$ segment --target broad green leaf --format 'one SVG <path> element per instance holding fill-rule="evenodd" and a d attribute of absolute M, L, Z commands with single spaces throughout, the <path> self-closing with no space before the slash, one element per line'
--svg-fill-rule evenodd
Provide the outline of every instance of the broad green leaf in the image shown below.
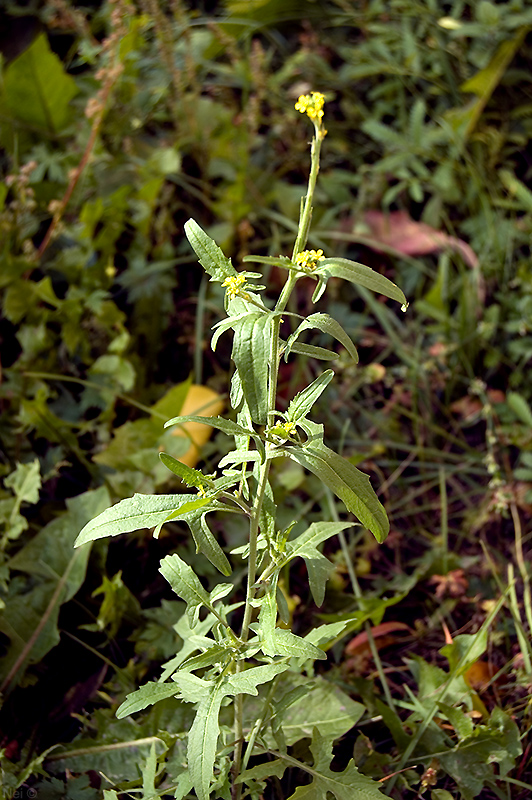
<path fill-rule="evenodd" d="M 187 613 L 189 617 L 191 628 L 195 627 L 198 621 L 200 608 L 203 604 L 207 608 L 212 609 L 209 596 L 190 566 L 185 563 L 177 554 L 172 554 L 165 557 L 161 562 L 159 570 L 169 583 L 173 591 L 187 603 Z"/>
<path fill-rule="evenodd" d="M 362 704 L 354 701 L 344 692 L 332 683 L 319 676 L 311 679 L 288 671 L 279 681 L 276 693 L 278 704 L 279 723 L 282 727 L 287 745 L 290 746 L 301 739 L 311 736 L 314 727 L 318 728 L 325 737 L 338 738 L 346 733 L 359 721 L 366 709 Z M 294 702 L 288 703 L 284 709 L 284 698 L 289 698 L 294 690 L 302 687 L 306 689 L 305 693 Z M 251 701 L 250 708 L 245 709 L 245 715 L 252 715 L 247 720 L 247 724 L 252 724 L 255 712 Z M 273 744 L 272 734 L 265 734 L 266 741 Z"/>
<path fill-rule="evenodd" d="M 332 794 L 338 800 L 383 800 L 384 796 L 381 792 L 381 784 L 361 774 L 358 770 L 353 760 L 351 760 L 345 770 L 341 772 L 331 771 L 330 766 L 333 758 L 332 747 L 332 739 L 326 738 L 315 727 L 310 749 L 314 758 L 314 764 L 310 772 L 313 777 L 312 783 L 302 787 L 298 787 L 288 800 L 327 800 L 328 794 Z"/>
<path fill-rule="evenodd" d="M 232 357 L 238 371 L 244 396 L 253 421 L 258 424 L 266 424 L 268 411 L 268 380 L 272 318 L 272 314 L 260 313 L 246 318 L 237 325 L 234 330 Z"/>
<path fill-rule="evenodd" d="M 179 690 L 175 683 L 170 684 L 166 683 L 149 682 L 127 696 L 126 700 L 122 703 L 116 712 L 117 718 L 121 719 L 146 708 L 160 701 L 178 694 Z"/>
<path fill-rule="evenodd" d="M 350 527 L 352 523 L 319 522 L 311 524 L 309 528 L 294 540 L 287 543 L 286 555 L 282 563 L 283 566 L 298 556 L 304 558 L 309 574 L 309 581 L 312 594 L 316 605 L 321 606 L 324 599 L 326 582 L 329 576 L 335 569 L 333 564 L 317 550 L 317 546 L 333 536 Z"/>
<path fill-rule="evenodd" d="M 506 401 L 508 406 L 522 423 L 532 428 L 532 411 L 526 399 L 521 394 L 512 391 L 507 393 Z"/>
<path fill-rule="evenodd" d="M 309 436 L 308 443 L 303 446 L 284 446 L 283 452 L 313 473 L 329 487 L 344 503 L 347 509 L 357 517 L 373 534 L 379 543 L 383 542 L 389 532 L 389 522 L 384 509 L 371 486 L 369 478 L 347 460 L 327 447 L 323 443 L 323 426 L 306 420 L 299 423 Z"/>
<path fill-rule="evenodd" d="M 6 477 L 4 481 L 5 487 L 10 489 L 16 496 L 20 506 L 20 502 L 27 502 L 33 504 L 38 502 L 41 485 L 40 464 L 37 458 L 32 462 L 23 464 L 17 463 L 15 470 Z"/>
<path fill-rule="evenodd" d="M 74 538 L 78 529 L 111 501 L 105 487 L 96 490 L 87 492 L 67 501 L 67 511 L 46 525 L 9 561 L 9 568 L 21 573 L 16 581 L 11 581 L 5 607 L 0 613 L 0 630 L 6 637 L 0 662 L 0 680 L 19 681 L 23 678 L 27 665 L 39 662 L 59 641 L 58 619 L 61 605 L 68 601 L 78 592 L 85 578 L 90 548 L 86 548 L 82 551 L 73 551 Z"/>
<path fill-rule="evenodd" d="M 323 275 L 324 278 L 337 277 L 348 281 L 354 284 L 359 285 L 397 301 L 403 306 L 408 306 L 407 300 L 401 289 L 388 279 L 368 266 L 344 258 L 328 258 L 318 262 L 313 274 Z"/>
<path fill-rule="evenodd" d="M 332 336 L 340 342 L 346 349 L 355 362 L 358 363 L 358 354 L 355 346 L 348 335 L 339 324 L 327 314 L 321 313 L 314 313 L 305 319 L 288 339 L 287 344 L 287 350 L 289 354 L 293 348 L 293 344 L 304 330 L 314 328 L 320 329 L 319 330 Z"/>
<path fill-rule="evenodd" d="M 59 58 L 51 51 L 46 34 L 42 32 L 25 51 L 13 61 L 5 71 L 2 90 L 0 92 L 0 102 L 9 114 L 16 119 L 36 127 L 45 129 L 54 134 L 59 132 L 68 123 L 70 115 L 69 103 L 78 91 L 75 80 L 65 72 Z"/>
<path fill-rule="evenodd" d="M 222 282 L 228 277 L 236 277 L 238 273 L 232 265 L 231 260 L 227 258 L 216 244 L 193 219 L 189 219 L 185 224 L 184 229 L 189 242 L 198 257 L 200 263 L 211 277 L 211 280 Z"/>
<path fill-rule="evenodd" d="M 334 376 L 333 370 L 327 370 L 318 377 L 308 386 L 294 397 L 289 404 L 287 411 L 287 419 L 296 422 L 305 417 L 310 411 L 312 407 L 328 385 Z"/>
<path fill-rule="evenodd" d="M 164 452 L 160 452 L 159 457 L 163 464 L 172 472 L 180 478 L 186 485 L 198 488 L 202 488 L 206 485 L 212 484 L 212 480 L 205 476 L 201 472 L 194 469 L 179 461 L 172 456 Z"/>
<path fill-rule="evenodd" d="M 176 510 L 198 496 L 193 494 L 149 495 L 135 494 L 132 498 L 128 498 L 109 508 L 88 523 L 80 533 L 75 543 L 75 547 L 79 547 L 85 543 L 109 536 L 115 536 L 123 533 L 145 528 L 150 529 L 162 523 L 172 511 Z"/>

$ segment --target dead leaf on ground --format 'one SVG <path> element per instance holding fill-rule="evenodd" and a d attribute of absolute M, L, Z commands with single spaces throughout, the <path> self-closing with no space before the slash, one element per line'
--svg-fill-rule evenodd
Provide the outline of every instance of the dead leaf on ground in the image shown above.
<path fill-rule="evenodd" d="M 416 256 L 431 254 L 445 248 L 453 250 L 461 254 L 466 264 L 474 268 L 478 266 L 478 258 L 470 246 L 465 242 L 458 238 L 437 230 L 425 223 L 413 221 L 405 211 L 392 212 L 388 214 L 375 210 L 369 210 L 364 216 L 364 221 L 370 228 L 371 236 L 375 241 L 377 250 L 379 242 L 407 255 Z"/>
<path fill-rule="evenodd" d="M 451 571 L 445 575 L 434 574 L 428 581 L 429 585 L 436 585 L 435 595 L 439 600 L 446 596 L 455 597 L 460 597 L 464 595 L 468 588 L 468 582 L 463 569 L 457 569 Z"/>

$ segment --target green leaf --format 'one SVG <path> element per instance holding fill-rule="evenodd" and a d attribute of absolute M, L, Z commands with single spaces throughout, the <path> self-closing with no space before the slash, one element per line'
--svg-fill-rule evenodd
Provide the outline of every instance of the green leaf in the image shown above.
<path fill-rule="evenodd" d="M 214 281 L 222 282 L 228 277 L 234 277 L 238 274 L 232 265 L 231 260 L 226 257 L 223 252 L 216 244 L 193 219 L 189 219 L 185 224 L 184 229 L 189 242 L 198 257 L 199 262 Z"/>
<path fill-rule="evenodd" d="M 350 527 L 352 523 L 321 522 L 311 523 L 309 528 L 294 540 L 287 543 L 286 554 L 282 566 L 299 556 L 305 560 L 309 574 L 309 581 L 312 594 L 316 605 L 321 606 L 324 599 L 326 582 L 329 576 L 335 569 L 333 564 L 317 550 L 317 546 L 333 536 Z"/>
<path fill-rule="evenodd" d="M 454 638 L 452 644 L 448 644 L 441 648 L 439 652 L 447 658 L 451 670 L 458 676 L 462 675 L 483 655 L 487 648 L 488 644 L 488 632 L 486 627 L 473 634 L 460 634 Z"/>
<path fill-rule="evenodd" d="M 53 134 L 62 130 L 69 121 L 70 113 L 70 102 L 78 90 L 74 79 L 65 72 L 59 58 L 51 51 L 46 34 L 41 33 L 23 53 L 14 60 L 5 71 L 0 99 L 8 113 L 16 119 L 33 126 L 46 129 Z"/>
<path fill-rule="evenodd" d="M 506 399 L 507 404 L 521 422 L 526 425 L 532 428 L 532 411 L 529 404 L 523 396 L 516 392 L 508 392 Z"/>
<path fill-rule="evenodd" d="M 242 320 L 235 328 L 233 341 L 232 358 L 238 370 L 244 396 L 253 421 L 258 424 L 266 424 L 268 411 L 268 369 L 270 353 L 271 332 L 273 316 L 269 314 L 259 313 Z"/>
<path fill-rule="evenodd" d="M 127 696 L 126 700 L 122 703 L 116 712 L 117 719 L 121 719 L 144 709 L 160 701 L 179 694 L 179 688 L 174 684 L 153 682 L 149 682 Z"/>
<path fill-rule="evenodd" d="M 17 498 L 19 503 L 26 502 L 33 504 L 38 502 L 41 485 L 40 466 L 38 459 L 36 459 L 32 462 L 23 464 L 17 463 L 15 470 L 5 478 L 4 483 L 5 487 L 11 489 Z"/>
<path fill-rule="evenodd" d="M 218 339 L 225 331 L 237 327 L 240 322 L 245 319 L 252 316 L 257 312 L 251 311 L 234 316 L 228 318 L 220 321 L 213 326 L 214 333 L 211 340 L 211 348 L 214 353 L 215 351 Z"/>
<path fill-rule="evenodd" d="M 0 614 L 0 630 L 10 642 L 4 642 L 3 655 L 0 659 L 0 683 L 4 680 L 9 683 L 22 680 L 27 664 L 38 663 L 59 641 L 58 619 L 61 605 L 69 600 L 77 593 L 85 578 L 90 548 L 79 551 L 72 551 L 76 532 L 84 523 L 108 504 L 110 500 L 107 490 L 103 487 L 67 500 L 67 512 L 53 520 L 40 530 L 9 562 L 9 568 L 30 577 L 24 579 L 23 575 L 10 583 L 5 607 Z"/>
<path fill-rule="evenodd" d="M 232 675 L 227 678 L 227 693 L 234 695 L 241 694 L 258 695 L 257 686 L 268 682 L 272 680 L 278 675 L 288 670 L 290 666 L 286 663 L 272 663 L 247 669 L 237 674 Z"/>
<path fill-rule="evenodd" d="M 159 457 L 163 464 L 172 472 L 180 478 L 186 485 L 198 488 L 202 488 L 206 485 L 212 484 L 212 480 L 204 475 L 200 472 L 179 461 L 172 456 L 164 452 L 160 452 Z"/>
<path fill-rule="evenodd" d="M 261 607 L 259 617 L 259 629 L 262 639 L 262 652 L 270 657 L 279 656 L 290 656 L 307 659 L 326 659 L 325 653 L 310 642 L 294 634 L 290 631 L 276 627 L 277 617 L 277 605 L 276 601 L 277 581 L 273 579 L 267 592 L 261 600 Z"/>
<path fill-rule="evenodd" d="M 189 494 L 151 495 L 135 494 L 132 498 L 128 498 L 109 508 L 86 525 L 80 533 L 74 546 L 78 547 L 88 542 L 109 536 L 115 536 L 123 533 L 145 528 L 150 529 L 162 523 L 170 513 L 196 498 L 196 495 Z"/>
<path fill-rule="evenodd" d="M 309 442 L 303 446 L 284 446 L 283 452 L 313 473 L 329 487 L 344 503 L 347 509 L 357 517 L 373 534 L 379 543 L 383 542 L 389 532 L 389 522 L 384 509 L 372 488 L 368 477 L 348 461 L 323 444 L 323 426 L 307 420 L 299 424 L 309 434 Z"/>
<path fill-rule="evenodd" d="M 170 584 L 173 591 L 187 603 L 187 612 L 191 627 L 195 626 L 199 619 L 199 612 L 202 605 L 212 610 L 209 596 L 190 566 L 185 563 L 177 554 L 172 554 L 165 557 L 161 562 L 159 570 Z"/>
<path fill-rule="evenodd" d="M 191 415 L 193 416 L 179 416 L 171 419 L 165 423 L 165 428 L 175 424 L 180 424 L 192 421 L 211 426 L 231 436 L 241 436 L 253 438 L 256 444 L 258 449 L 264 452 L 264 445 L 260 437 L 254 430 L 244 428 L 231 420 L 220 417 L 204 417 Z"/>
<path fill-rule="evenodd" d="M 313 274 L 323 275 L 325 279 L 336 277 L 343 279 L 395 300 L 403 306 L 408 306 L 407 300 L 401 289 L 384 276 L 367 266 L 347 259 L 339 258 L 328 258 L 318 262 Z"/>
<path fill-rule="evenodd" d="M 290 352 L 286 350 L 286 343 L 280 340 L 281 347 L 284 347 L 284 359 L 287 361 L 289 354 L 293 353 L 310 357 L 320 360 L 335 360 L 339 358 L 338 353 L 324 348 L 305 344 L 298 342 L 294 342 L 291 346 Z"/>
<path fill-rule="evenodd" d="M 334 376 L 333 370 L 327 370 L 318 377 L 312 383 L 299 393 L 291 400 L 287 410 L 287 419 L 294 422 L 306 417 L 314 404 L 321 395 Z"/>
<path fill-rule="evenodd" d="M 155 786 L 155 781 L 157 770 L 157 757 L 155 744 L 153 741 L 150 752 L 145 764 L 141 769 L 142 777 L 142 796 L 143 800 L 152 800 L 159 797 L 158 793 Z"/>
<path fill-rule="evenodd" d="M 310 748 L 314 758 L 313 768 L 308 770 L 313 777 L 312 783 L 303 787 L 299 786 L 289 800 L 327 800 L 329 792 L 338 800 L 384 800 L 381 791 L 381 784 L 359 773 L 353 760 L 351 760 L 345 770 L 341 772 L 331 771 L 330 766 L 333 757 L 332 750 L 332 740 L 321 735 L 315 727 Z"/>
<path fill-rule="evenodd" d="M 358 363 L 358 354 L 355 346 L 348 335 L 339 324 L 327 314 L 321 313 L 314 313 L 305 319 L 288 339 L 287 344 L 287 350 L 289 354 L 293 348 L 293 344 L 304 330 L 312 328 L 316 328 L 332 336 L 340 342 L 346 349 L 355 362 Z"/>

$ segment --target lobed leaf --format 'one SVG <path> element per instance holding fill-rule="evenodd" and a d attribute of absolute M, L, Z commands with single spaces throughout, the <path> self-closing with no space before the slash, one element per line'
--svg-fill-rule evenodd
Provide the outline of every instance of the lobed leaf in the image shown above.
<path fill-rule="evenodd" d="M 150 682 L 141 687 L 137 690 L 127 695 L 126 699 L 120 706 L 116 712 L 117 719 L 121 719 L 146 708 L 162 700 L 178 695 L 178 687 L 174 684 Z"/>
<path fill-rule="evenodd" d="M 172 554 L 165 557 L 161 562 L 159 570 L 169 583 L 173 591 L 187 603 L 187 612 L 191 627 L 195 627 L 199 618 L 199 610 L 202 605 L 211 608 L 209 595 L 190 566 L 185 563 L 177 554 Z"/>

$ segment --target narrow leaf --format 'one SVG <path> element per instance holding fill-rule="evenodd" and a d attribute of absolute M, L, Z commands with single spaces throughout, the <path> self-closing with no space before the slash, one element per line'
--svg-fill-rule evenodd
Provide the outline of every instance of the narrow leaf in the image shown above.
<path fill-rule="evenodd" d="M 184 483 L 190 487 L 202 488 L 206 485 L 212 484 L 212 481 L 200 472 L 179 461 L 172 456 L 164 452 L 160 452 L 159 457 L 162 462 L 167 468 L 181 479 Z"/>
<path fill-rule="evenodd" d="M 358 354 L 355 346 L 348 335 L 339 324 L 327 314 L 321 313 L 316 313 L 311 315 L 301 323 L 293 334 L 288 338 L 287 345 L 288 353 L 293 349 L 293 344 L 304 330 L 312 328 L 316 328 L 332 336 L 340 342 L 346 349 L 355 362 L 358 363 Z"/>
<path fill-rule="evenodd" d="M 248 406 L 253 421 L 258 424 L 266 424 L 268 409 L 268 367 L 269 361 L 272 318 L 270 314 L 261 313 L 248 317 L 240 322 L 234 331 L 232 358 L 238 370 L 244 396 Z"/>
<path fill-rule="evenodd" d="M 226 257 L 223 252 L 216 244 L 193 219 L 189 219 L 185 224 L 184 229 L 189 242 L 198 257 L 200 263 L 213 280 L 223 282 L 227 277 L 236 276 L 237 272 L 231 264 L 231 260 Z"/>
<path fill-rule="evenodd" d="M 334 376 L 333 370 L 327 370 L 318 377 L 308 386 L 294 397 L 288 406 L 287 415 L 288 420 L 295 422 L 305 417 L 310 411 L 312 407 L 328 385 Z"/>
<path fill-rule="evenodd" d="M 329 277 L 338 277 L 395 300 L 403 306 L 408 305 L 405 295 L 400 288 L 384 276 L 367 266 L 347 259 L 339 258 L 329 258 L 319 262 L 314 272 Z"/>

